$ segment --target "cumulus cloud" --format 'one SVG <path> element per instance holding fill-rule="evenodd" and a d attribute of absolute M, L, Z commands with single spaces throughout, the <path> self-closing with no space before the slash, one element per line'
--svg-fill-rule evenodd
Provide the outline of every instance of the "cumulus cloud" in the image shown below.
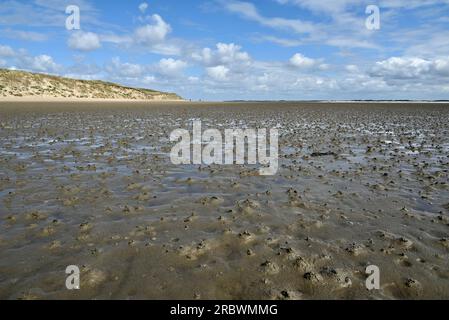
<path fill-rule="evenodd" d="M 104 67 L 105 72 L 107 73 L 108 77 L 118 82 L 131 82 L 138 86 L 152 84 L 159 84 L 165 81 L 177 81 L 185 78 L 183 73 L 188 64 L 184 61 L 171 58 L 166 59 L 164 58 L 154 64 L 150 64 L 146 65 L 126 62 L 122 62 L 119 57 L 115 57 L 107 64 Z"/>
<path fill-rule="evenodd" d="M 158 65 L 158 67 L 159 73 L 165 76 L 173 77 L 180 76 L 185 68 L 187 67 L 187 63 L 181 60 L 177 60 L 170 58 L 166 59 L 161 59 Z"/>
<path fill-rule="evenodd" d="M 0 45 L 0 57 L 2 61 L 2 66 L 7 66 L 13 69 L 21 69 L 29 71 L 41 72 L 46 73 L 56 73 L 62 70 L 62 66 L 56 63 L 51 56 L 44 54 L 36 56 L 32 56 L 24 49 L 18 49 L 16 50 L 8 46 Z"/>
<path fill-rule="evenodd" d="M 247 52 L 241 51 L 241 47 L 233 43 L 228 44 L 222 43 L 217 43 L 215 51 L 209 48 L 205 48 L 198 52 L 193 53 L 192 56 L 193 60 L 207 66 L 212 66 L 225 65 L 227 66 L 247 64 L 251 62 L 251 57 Z"/>
<path fill-rule="evenodd" d="M 247 62 L 250 60 L 249 53 L 240 51 L 241 47 L 233 43 L 229 44 L 219 43 L 216 45 L 217 49 L 216 56 L 220 62 L 221 63 L 227 64 L 231 64 L 237 62 Z"/>
<path fill-rule="evenodd" d="M 55 62 L 51 56 L 46 55 L 30 56 L 23 53 L 22 55 L 18 57 L 18 67 L 26 70 L 47 73 L 56 73 L 61 70 L 62 67 Z"/>
<path fill-rule="evenodd" d="M 206 72 L 208 76 L 214 80 L 219 81 L 225 81 L 228 79 L 228 75 L 230 70 L 226 66 L 220 65 L 218 65 L 218 66 L 206 68 Z"/>
<path fill-rule="evenodd" d="M 205 74 L 209 80 L 221 82 L 233 79 L 237 81 L 243 77 L 247 72 L 251 72 L 251 68 L 253 61 L 250 55 L 246 52 L 242 50 L 242 47 L 233 43 L 217 43 L 214 49 L 209 48 L 207 47 L 193 52 L 189 57 L 193 63 L 198 64 L 205 68 Z"/>
<path fill-rule="evenodd" d="M 376 62 L 375 66 L 371 69 L 370 74 L 374 76 L 395 79 L 415 79 L 439 76 L 449 76 L 449 57 L 432 59 L 425 59 L 417 57 L 393 57 L 386 60 Z"/>
<path fill-rule="evenodd" d="M 175 40 L 170 39 L 166 39 L 166 35 L 162 30 L 157 31 L 153 26 L 147 25 L 146 26 L 140 27 L 136 29 L 132 36 L 128 35 L 123 35 L 109 34 L 101 35 L 101 41 L 117 45 L 123 49 L 128 49 L 132 48 L 142 50 L 147 50 L 156 54 L 174 56 L 179 56 L 182 51 L 182 44 Z"/>
<path fill-rule="evenodd" d="M 315 59 L 309 58 L 300 53 L 297 53 L 291 57 L 289 61 L 291 65 L 299 69 L 309 69 L 316 68 L 320 70 L 326 70 L 328 66 L 325 64 L 321 63 L 321 60 L 317 60 Z"/>
<path fill-rule="evenodd" d="M 172 30 L 170 25 L 163 20 L 161 16 L 155 14 L 151 16 L 152 24 L 148 24 L 144 26 L 137 28 L 135 32 L 135 36 L 137 43 L 144 45 L 153 45 L 160 42 L 164 41 L 166 37 Z"/>
<path fill-rule="evenodd" d="M 291 56 L 290 61 L 291 65 L 292 65 L 299 68 L 309 68 L 313 67 L 316 63 L 317 62 L 313 59 L 306 57 L 303 55 L 299 53 L 296 53 L 292 58 Z"/>
<path fill-rule="evenodd" d="M 78 31 L 80 32 L 75 32 L 71 34 L 68 40 L 68 46 L 72 49 L 82 51 L 92 51 L 100 48 L 101 46 L 100 38 L 97 34 L 90 32 L 86 32 Z"/>

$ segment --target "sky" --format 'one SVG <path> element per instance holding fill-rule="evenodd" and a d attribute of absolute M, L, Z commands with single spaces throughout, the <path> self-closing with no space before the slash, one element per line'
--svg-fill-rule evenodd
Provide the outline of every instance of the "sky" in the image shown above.
<path fill-rule="evenodd" d="M 0 68 L 18 69 L 82 79 L 92 79 L 110 81 L 125 85 L 175 92 L 187 99 L 200 100 L 288 100 L 449 99 L 449 0 L 265 0 L 251 1 L 229 0 L 150 0 L 146 1 L 68 0 L 2 0 L 0 6 Z M 73 22 L 73 11 L 65 12 L 70 5 L 79 7 L 80 12 L 79 29 L 67 28 L 66 21 Z M 378 8 L 379 20 L 373 7 Z"/>

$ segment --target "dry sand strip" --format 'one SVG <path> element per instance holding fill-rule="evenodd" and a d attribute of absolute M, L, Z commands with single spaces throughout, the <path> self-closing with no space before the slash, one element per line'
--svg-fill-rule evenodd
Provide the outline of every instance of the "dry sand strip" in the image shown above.
<path fill-rule="evenodd" d="M 41 96 L 27 96 L 19 97 L 11 96 L 5 97 L 0 96 L 0 103 L 15 102 L 24 102 L 28 103 L 37 102 L 46 102 L 50 103 L 54 102 L 75 103 L 83 102 L 102 103 L 158 103 L 165 103 L 163 102 L 171 103 L 176 102 L 183 103 L 188 102 L 187 100 L 171 99 L 156 99 L 152 100 L 144 99 L 112 99 L 90 98 L 65 98 L 61 97 Z"/>

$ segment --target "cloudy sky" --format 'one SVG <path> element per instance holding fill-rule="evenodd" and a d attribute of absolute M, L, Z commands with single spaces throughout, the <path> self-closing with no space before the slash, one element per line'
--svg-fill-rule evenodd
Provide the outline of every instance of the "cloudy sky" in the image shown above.
<path fill-rule="evenodd" d="M 146 1 L 68 0 L 2 0 L 0 7 L 0 67 L 20 69 L 85 79 L 101 79 L 129 85 L 175 92 L 189 99 L 225 100 L 244 99 L 331 99 L 449 99 L 449 0 L 260 0 L 256 1 L 218 0 L 150 0 Z M 81 15 L 80 30 L 66 30 L 67 5 L 78 5 Z M 380 10 L 380 30 L 371 30 L 365 26 L 370 14 L 365 11 L 369 5 L 376 5 Z"/>

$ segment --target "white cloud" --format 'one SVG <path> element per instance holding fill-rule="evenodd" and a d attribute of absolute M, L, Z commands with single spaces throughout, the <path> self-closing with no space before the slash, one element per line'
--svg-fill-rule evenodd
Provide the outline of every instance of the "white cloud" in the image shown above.
<path fill-rule="evenodd" d="M 72 33 L 68 40 L 68 46 L 72 49 L 82 51 L 92 51 L 100 48 L 101 46 L 100 38 L 97 34 L 90 32 L 86 32 L 78 31 L 80 32 L 76 32 Z"/>
<path fill-rule="evenodd" d="M 449 4 L 449 0 L 383 0 L 381 1 L 380 2 L 380 6 L 385 8 L 404 9 L 414 9 L 427 6 L 431 6 L 437 4 Z"/>
<path fill-rule="evenodd" d="M 293 39 L 283 38 L 272 36 L 263 36 L 261 37 L 257 37 L 256 41 L 264 41 L 271 42 L 277 44 L 281 46 L 288 47 L 295 47 L 300 45 L 303 43 L 299 40 Z"/>
<path fill-rule="evenodd" d="M 0 57 L 11 57 L 15 55 L 14 51 L 11 47 L 2 45 L 0 45 Z"/>
<path fill-rule="evenodd" d="M 162 55 L 175 56 L 181 55 L 182 51 L 182 47 L 177 43 L 174 41 L 168 41 L 167 39 L 167 41 L 150 46 L 148 48 L 151 52 Z"/>
<path fill-rule="evenodd" d="M 431 59 L 425 59 L 417 57 L 393 57 L 376 63 L 371 69 L 369 74 L 374 77 L 381 77 L 388 80 L 408 80 L 413 79 L 415 84 L 416 83 L 421 80 L 425 80 L 426 83 L 430 83 L 437 84 L 441 83 L 441 77 L 449 77 L 449 56 Z"/>
<path fill-rule="evenodd" d="M 29 31 L 16 30 L 10 29 L 6 29 L 0 30 L 0 33 L 5 37 L 14 39 L 18 39 L 26 41 L 36 41 L 34 42 L 44 41 L 48 39 L 47 35 L 41 33 Z"/>
<path fill-rule="evenodd" d="M 360 71 L 358 66 L 356 65 L 348 65 L 345 67 L 346 71 L 348 71 L 350 73 L 359 73 Z"/>
<path fill-rule="evenodd" d="M 71 78 L 79 79 L 92 80 L 99 80 L 104 78 L 103 68 L 99 67 L 94 63 L 90 63 L 86 62 L 82 56 L 79 56 L 74 59 L 76 60 L 74 64 L 65 68 L 62 72 L 63 76 Z"/>
<path fill-rule="evenodd" d="M 191 82 L 196 82 L 200 81 L 200 78 L 199 77 L 191 76 L 189 78 L 188 76 L 188 81 Z"/>
<path fill-rule="evenodd" d="M 34 70 L 46 72 L 52 72 L 56 71 L 60 68 L 59 67 L 54 61 L 52 57 L 47 55 L 40 55 L 38 56 L 33 58 L 32 61 L 31 68 Z"/>
<path fill-rule="evenodd" d="M 432 57 L 442 55 L 449 55 L 449 30 L 442 30 L 436 27 L 432 28 L 424 28 L 419 30 L 405 31 L 401 30 L 396 34 L 394 36 L 394 40 L 398 42 L 403 47 L 405 47 L 404 55 L 411 56 Z"/>
<path fill-rule="evenodd" d="M 3 65 L 13 69 L 21 69 L 29 71 L 41 72 L 48 73 L 56 73 L 62 70 L 62 66 L 56 63 L 51 56 L 44 54 L 36 56 L 32 56 L 24 49 L 18 49 L 16 50 L 8 46 L 0 45 L 0 57 L 8 59 L 2 59 Z"/>
<path fill-rule="evenodd" d="M 114 57 L 109 63 L 104 66 L 104 69 L 110 78 L 117 82 L 126 82 L 133 81 L 131 82 L 138 85 L 157 84 L 168 80 L 172 81 L 180 79 L 183 79 L 183 71 L 188 66 L 187 62 L 180 60 L 176 60 L 172 58 L 164 59 L 166 58 L 161 59 L 158 63 L 150 65 L 144 65 L 126 62 L 122 62 L 119 57 Z"/>
<path fill-rule="evenodd" d="M 281 4 L 291 4 L 305 8 L 310 10 L 314 12 L 337 13 L 341 13 L 349 5 L 360 4 L 364 0 L 339 0 L 327 1 L 305 0 L 275 0 Z"/>
<path fill-rule="evenodd" d="M 143 84 L 153 84 L 157 82 L 156 78 L 153 76 L 145 76 L 142 81 Z"/>
<path fill-rule="evenodd" d="M 170 58 L 166 59 L 161 59 L 158 65 L 158 69 L 161 74 L 165 76 L 174 77 L 180 76 L 185 68 L 187 67 L 187 63 L 181 60 L 177 60 Z"/>
<path fill-rule="evenodd" d="M 302 8 L 289 8 L 299 13 L 301 18 L 297 19 L 291 11 L 284 18 L 267 10 L 267 6 L 255 7 L 258 2 L 241 0 L 217 0 L 226 10 L 258 25 L 256 29 L 240 35 L 245 38 L 254 37 L 286 47 L 315 44 L 340 48 L 340 52 L 325 50 L 326 58 L 338 61 L 330 73 L 316 72 L 330 67 L 319 57 L 312 58 L 299 53 L 277 61 L 258 61 L 236 43 L 219 43 L 209 48 L 197 47 L 196 42 L 169 37 L 173 29 L 159 14 L 148 15 L 148 4 L 142 3 L 136 11 L 140 0 L 134 4 L 134 10 L 142 16 L 136 21 L 139 25 L 127 32 L 122 29 L 99 28 L 97 34 L 90 38 L 83 32 L 76 36 L 72 34 L 67 43 L 77 50 L 90 51 L 100 47 L 106 43 L 113 44 L 120 50 L 122 57 L 153 53 L 166 56 L 170 59 L 158 58 L 156 63 L 149 65 L 122 62 L 117 58 L 91 71 L 58 66 L 50 56 L 44 55 L 34 57 L 6 46 L 0 46 L 0 56 L 7 65 L 43 72 L 52 72 L 56 70 L 68 75 L 84 73 L 88 78 L 103 77 L 116 82 L 139 86 L 144 84 L 157 88 L 168 87 L 172 91 L 210 93 L 209 97 L 217 98 L 213 92 L 229 99 L 254 98 L 284 98 L 338 98 L 342 96 L 358 98 L 368 98 L 371 92 L 384 98 L 393 96 L 400 92 L 418 95 L 425 91 L 430 95 L 448 91 L 449 61 L 449 35 L 442 27 L 443 21 L 438 22 L 430 18 L 439 7 L 431 8 L 425 12 L 410 12 L 410 18 L 416 16 L 420 18 L 415 28 L 405 28 L 401 23 L 405 15 L 398 14 L 397 8 L 418 8 L 423 3 L 449 3 L 447 0 L 378 0 L 382 10 L 382 29 L 378 32 L 366 32 L 364 5 L 371 0 L 341 0 L 329 1 L 303 0 L 276 0 L 282 4 L 293 4 Z M 41 8 L 58 7 L 58 0 L 36 0 L 27 5 L 12 0 L 15 6 L 22 6 L 25 12 L 36 6 Z M 381 57 L 373 60 L 374 53 L 348 48 L 383 49 Z M 39 34 L 28 33 L 23 35 L 15 32 L 14 36 L 38 40 Z M 6 9 L 0 7 L 0 24 L 7 25 L 5 18 Z M 272 36 L 260 35 L 269 28 L 274 29 Z M 195 66 L 195 77 L 186 67 Z M 276 60 L 279 56 L 277 52 L 269 57 Z M 198 67 L 203 73 L 198 77 Z M 92 8 L 91 15 L 97 10 Z M 211 39 L 195 39 L 207 41 Z M 393 54 L 399 56 L 390 58 Z"/>
<path fill-rule="evenodd" d="M 420 77 L 432 71 L 433 62 L 429 60 L 424 59 L 415 57 L 393 57 L 386 60 L 381 61 L 377 62 L 371 71 L 371 75 L 376 76 L 386 77 L 400 79 L 410 79 Z"/>
<path fill-rule="evenodd" d="M 310 68 L 316 65 L 316 61 L 313 59 L 306 57 L 303 55 L 299 53 L 297 53 L 292 57 L 290 59 L 290 63 L 294 66 L 300 68 Z"/>
<path fill-rule="evenodd" d="M 99 35 L 100 39 L 100 42 L 108 42 L 114 44 L 120 45 L 127 44 L 131 44 L 132 42 L 132 37 L 131 37 L 127 35 L 106 34 L 105 34 L 101 34 L 103 35 Z"/>
<path fill-rule="evenodd" d="M 164 21 L 162 17 L 156 14 L 146 17 L 146 20 L 150 21 L 150 23 L 136 28 L 132 34 L 125 34 L 121 35 L 110 32 L 106 34 L 99 35 L 101 42 L 108 42 L 117 45 L 121 48 L 127 50 L 131 48 L 141 50 L 147 50 L 153 53 L 163 55 L 177 56 L 181 55 L 182 49 L 185 43 L 177 39 L 169 39 L 168 35 L 172 30 L 170 25 Z"/>
<path fill-rule="evenodd" d="M 299 69 L 315 69 L 324 70 L 328 68 L 328 65 L 321 63 L 321 60 L 320 60 L 309 58 L 300 53 L 297 53 L 291 57 L 289 61 L 291 65 Z"/>
<path fill-rule="evenodd" d="M 33 57 L 29 56 L 22 52 L 22 55 L 18 57 L 18 67 L 22 69 L 39 72 L 50 73 L 55 73 L 61 70 L 61 66 L 54 62 L 53 57 L 46 55 L 41 55 Z"/>
<path fill-rule="evenodd" d="M 275 0 L 280 4 L 292 4 L 309 10 L 313 12 L 326 13 L 336 15 L 346 11 L 349 7 L 358 5 L 365 6 L 373 3 L 373 0 L 337 0 L 327 1 L 305 0 Z M 382 0 L 378 2 L 379 7 L 386 9 L 415 9 L 420 7 L 429 6 L 437 4 L 448 4 L 448 0 Z"/>
<path fill-rule="evenodd" d="M 335 36 L 325 41 L 326 44 L 336 47 L 343 48 L 354 48 L 375 49 L 380 49 L 380 46 L 373 42 L 368 40 L 359 39 L 355 38 L 338 36 Z"/>
<path fill-rule="evenodd" d="M 106 70 L 111 76 L 115 77 L 130 78 L 135 78 L 139 77 L 143 75 L 145 71 L 145 67 L 142 66 L 138 64 L 126 63 L 122 63 L 118 57 L 116 57 L 112 59 L 111 63 L 107 64 L 105 67 Z"/>
<path fill-rule="evenodd" d="M 207 66 L 213 66 L 224 65 L 229 66 L 238 65 L 240 66 L 249 64 L 251 61 L 251 57 L 247 52 L 241 51 L 241 47 L 233 43 L 228 44 L 222 43 L 217 43 L 215 51 L 209 48 L 205 48 L 200 52 L 196 52 L 192 54 L 192 59 L 195 61 Z"/>
<path fill-rule="evenodd" d="M 237 62 L 246 62 L 250 60 L 249 54 L 245 52 L 240 51 L 241 47 L 233 43 L 229 44 L 221 43 L 219 43 L 215 46 L 217 46 L 217 56 L 220 62 L 224 64 L 231 64 Z"/>
<path fill-rule="evenodd" d="M 449 57 L 444 58 L 438 59 L 437 59 L 433 62 L 435 71 L 439 74 L 445 76 L 449 76 Z"/>
<path fill-rule="evenodd" d="M 139 9 L 143 15 L 144 12 L 145 13 L 148 7 L 148 4 L 145 2 L 144 2 L 139 5 Z"/>
<path fill-rule="evenodd" d="M 233 79 L 238 83 L 247 72 L 251 72 L 251 67 L 253 60 L 247 52 L 242 51 L 242 47 L 233 43 L 217 43 L 215 49 L 207 48 L 191 53 L 190 58 L 193 63 L 199 64 L 205 68 L 205 74 L 208 78 L 210 80 L 221 82 Z"/>
<path fill-rule="evenodd" d="M 223 1 L 224 6 L 228 11 L 239 14 L 246 19 L 257 22 L 261 25 L 277 29 L 293 31 L 300 34 L 310 33 L 316 30 L 316 26 L 312 23 L 307 22 L 296 19 L 289 19 L 277 17 L 266 17 L 260 14 L 254 4 L 246 2 L 230 0 L 228 1 Z"/>
<path fill-rule="evenodd" d="M 228 76 L 230 69 L 222 65 L 218 65 L 220 66 L 210 67 L 206 68 L 206 72 L 208 76 L 214 80 L 219 81 L 226 81 L 228 78 Z"/>
<path fill-rule="evenodd" d="M 321 16 L 325 15 L 326 20 L 330 20 L 325 25 L 321 22 L 310 20 L 290 19 L 279 17 L 267 17 L 261 14 L 254 4 L 235 0 L 227 1 L 222 0 L 222 3 L 225 9 L 231 12 L 239 15 L 248 20 L 254 21 L 263 26 L 269 27 L 278 30 L 302 35 L 300 40 L 295 40 L 276 37 L 265 37 L 265 40 L 284 46 L 296 46 L 300 44 L 316 43 L 339 47 L 356 48 L 381 49 L 372 39 L 373 33 L 369 33 L 365 26 L 365 18 L 364 11 L 360 14 L 356 14 L 357 10 L 346 10 L 350 6 L 364 6 L 359 0 L 345 0 L 327 1 L 305 0 L 277 0 L 281 4 L 291 3 L 311 11 Z"/>
<path fill-rule="evenodd" d="M 153 45 L 160 42 L 164 41 L 166 37 L 171 31 L 171 26 L 164 21 L 161 16 L 155 14 L 151 16 L 152 24 L 148 24 L 144 26 L 137 28 L 135 32 L 136 42 L 143 45 Z"/>

